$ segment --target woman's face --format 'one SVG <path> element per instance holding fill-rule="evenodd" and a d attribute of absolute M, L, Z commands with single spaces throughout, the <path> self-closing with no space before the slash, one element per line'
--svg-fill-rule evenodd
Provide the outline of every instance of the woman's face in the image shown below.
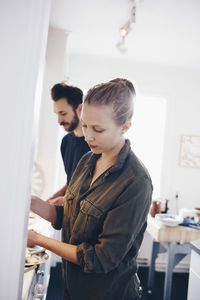
<path fill-rule="evenodd" d="M 122 142 L 123 138 L 122 134 L 123 132 L 123 126 L 117 125 L 113 118 L 112 106 L 104 105 L 100 105 L 90 104 L 84 103 L 81 116 L 81 120 L 83 132 L 85 139 L 92 151 L 97 154 L 107 152 L 113 150 Z"/>

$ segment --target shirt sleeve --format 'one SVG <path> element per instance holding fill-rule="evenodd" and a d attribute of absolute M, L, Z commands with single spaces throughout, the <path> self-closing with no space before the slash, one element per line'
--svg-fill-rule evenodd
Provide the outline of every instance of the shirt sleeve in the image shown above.
<path fill-rule="evenodd" d="M 56 208 L 56 212 L 57 216 L 56 223 L 52 224 L 52 227 L 57 230 L 60 230 L 62 227 L 63 217 L 64 211 L 64 207 L 62 206 L 55 206 Z"/>
<path fill-rule="evenodd" d="M 80 264 L 84 271 L 84 272 L 107 273 L 111 271 L 117 267 L 131 249 L 132 247 L 132 257 L 136 256 L 142 241 L 144 231 L 146 227 L 146 221 L 150 206 L 152 193 L 152 184 L 148 177 L 138 177 L 130 182 L 126 189 L 124 190 L 116 201 L 115 205 L 107 214 L 104 221 L 102 233 L 98 237 L 98 241 L 94 246 L 86 242 L 81 243 L 77 248 L 77 256 Z"/>

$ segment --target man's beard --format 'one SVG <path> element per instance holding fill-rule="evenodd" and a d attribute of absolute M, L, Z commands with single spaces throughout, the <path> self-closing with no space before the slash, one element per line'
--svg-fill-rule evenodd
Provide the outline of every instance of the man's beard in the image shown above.
<path fill-rule="evenodd" d="M 67 132 L 71 132 L 76 129 L 79 123 L 79 119 L 76 111 L 74 111 L 74 117 L 71 123 L 65 122 L 61 122 L 60 125 L 63 126 L 67 125 L 68 127 L 69 128 L 64 127 Z"/>

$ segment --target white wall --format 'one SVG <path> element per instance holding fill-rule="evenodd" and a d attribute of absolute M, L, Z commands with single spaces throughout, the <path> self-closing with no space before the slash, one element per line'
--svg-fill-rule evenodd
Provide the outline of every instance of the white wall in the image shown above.
<path fill-rule="evenodd" d="M 179 192 L 179 208 L 184 207 L 193 207 L 200 206 L 200 188 L 199 184 L 200 178 L 200 169 L 179 167 L 179 162 L 180 140 L 182 134 L 195 135 L 200 136 L 200 128 L 199 113 L 200 109 L 199 92 L 199 87 L 200 69 L 192 69 L 181 67 L 147 64 L 131 61 L 127 61 L 124 57 L 120 60 L 116 60 L 112 58 L 98 57 L 89 57 L 74 53 L 70 57 L 70 82 L 84 89 L 88 89 L 95 84 L 107 81 L 116 77 L 124 77 L 130 79 L 136 84 L 137 92 L 140 96 L 164 98 L 167 102 L 166 128 L 164 142 L 163 160 L 161 182 L 160 197 L 166 198 L 170 200 L 169 205 L 171 212 L 176 213 L 175 193 Z M 146 232 L 139 256 L 139 262 L 144 263 L 144 259 L 149 260 L 151 247 L 150 246 L 151 238 Z M 157 270 L 162 270 L 166 267 L 165 260 L 165 256 L 160 256 L 156 263 Z M 178 270 L 186 271 L 189 264 L 189 259 L 187 256 L 179 265 Z M 147 137 L 147 150 L 154 145 L 149 145 L 149 137 Z M 86 71 L 80 73 L 80 69 Z M 156 114 L 151 117 L 156 118 Z M 144 121 L 144 126 L 148 126 Z M 137 153 L 138 157 L 141 154 Z"/>
<path fill-rule="evenodd" d="M 50 0 L 20 0 L 16 1 L 8 0 L 2 0 L 0 4 L 0 34 L 1 38 L 0 57 L 0 75 L 1 95 L 0 128 L 1 143 L 0 152 L 0 186 L 1 198 L 0 221 L 0 236 L 1 242 L 0 255 L 1 259 L 0 278 L 0 299 L 15 300 L 21 299 L 22 286 L 24 269 L 26 237 L 27 233 L 27 226 L 30 203 L 30 188 L 33 157 L 33 141 L 32 130 L 35 92 L 39 66 L 44 56 L 46 44 L 50 9 Z"/>
<path fill-rule="evenodd" d="M 76 85 L 85 90 L 97 83 L 104 82 L 116 77 L 123 77 L 128 78 L 136 84 L 137 91 L 141 96 L 158 97 L 166 99 L 167 105 L 166 127 L 163 160 L 160 197 L 166 198 L 170 200 L 170 210 L 175 213 L 175 195 L 178 191 L 179 197 L 179 207 L 194 207 L 199 206 L 200 190 L 199 185 L 200 169 L 179 167 L 179 162 L 180 140 L 182 134 L 200 135 L 199 113 L 200 109 L 198 82 L 200 75 L 199 69 L 170 66 L 147 64 L 137 62 L 129 61 L 122 57 L 122 60 L 111 58 L 90 56 L 73 53 L 68 58 L 69 61 L 67 65 L 68 71 L 61 72 L 60 76 L 50 81 L 53 84 L 66 78 L 66 74 L 69 75 L 69 84 Z M 41 113 L 40 152 L 40 161 L 43 163 L 46 170 L 52 166 L 47 173 L 49 177 L 48 182 L 52 182 L 52 176 L 58 169 L 62 170 L 62 163 L 59 159 L 59 154 L 60 138 L 56 121 L 49 98 L 49 89 L 46 93 L 46 99 Z M 56 184 L 58 186 L 63 184 L 64 175 L 58 177 Z M 53 184 L 48 184 L 47 190 L 48 194 L 53 188 Z M 147 142 L 147 147 L 154 147 Z M 55 57 L 55 51 L 51 58 Z M 59 160 L 60 167 L 57 168 Z M 52 164 L 56 161 L 56 166 Z M 47 88 L 50 89 L 50 83 Z M 156 116 L 151 117 L 156 119 Z M 45 143 L 48 139 L 48 144 Z"/>
<path fill-rule="evenodd" d="M 60 132 L 56 114 L 53 111 L 53 102 L 50 96 L 50 90 L 53 85 L 66 79 L 67 69 L 67 54 L 66 50 L 68 33 L 62 30 L 54 28 L 49 28 L 46 56 L 46 61 L 44 67 L 44 76 L 40 110 L 39 115 L 39 125 L 37 134 L 35 138 L 37 151 L 36 156 L 36 160 L 43 170 L 45 177 L 45 184 L 43 194 L 41 197 L 46 198 L 50 197 L 54 193 L 56 192 L 56 188 L 61 188 L 66 182 L 66 177 L 56 186 L 57 170 L 62 162 L 60 152 Z"/>
<path fill-rule="evenodd" d="M 200 136 L 200 130 L 199 113 L 200 109 L 199 92 L 199 86 L 200 70 L 181 67 L 147 64 L 137 62 L 127 61 L 123 56 L 121 60 L 117 59 L 101 57 L 89 56 L 73 53 L 70 57 L 70 82 L 84 89 L 87 89 L 95 84 L 109 80 L 118 77 L 124 77 L 129 79 L 136 83 L 137 90 L 140 95 L 153 97 L 156 96 L 166 99 L 167 103 L 166 129 L 161 184 L 161 192 L 160 196 L 169 199 L 171 211 L 175 212 L 175 193 L 179 192 L 179 207 L 192 207 L 199 206 L 200 196 L 200 188 L 199 184 L 200 174 L 200 169 L 187 168 L 179 167 L 180 138 L 182 134 L 195 135 Z M 152 118 L 156 118 L 155 114 Z M 147 149 L 149 145 L 147 142 Z"/>
<path fill-rule="evenodd" d="M 40 109 L 38 112 L 38 117 L 36 121 L 38 120 L 38 124 L 34 124 L 37 128 L 35 136 L 36 152 L 35 159 L 40 167 L 44 175 L 42 194 L 38 195 L 43 199 L 47 199 L 57 191 L 66 184 L 66 176 L 60 152 L 61 139 L 67 133 L 59 125 L 57 122 L 57 117 L 53 110 L 53 102 L 50 96 L 50 91 L 53 85 L 67 79 L 68 66 L 67 59 L 67 44 L 68 32 L 57 28 L 51 28 L 50 26 L 48 34 L 47 46 L 44 67 L 42 91 Z M 51 228 L 51 236 L 56 239 L 60 240 L 61 231 L 56 231 Z M 51 266 L 55 265 L 57 261 L 60 261 L 60 258 L 52 253 L 51 256 Z M 34 185 L 34 177 L 33 179 L 32 185 Z"/>

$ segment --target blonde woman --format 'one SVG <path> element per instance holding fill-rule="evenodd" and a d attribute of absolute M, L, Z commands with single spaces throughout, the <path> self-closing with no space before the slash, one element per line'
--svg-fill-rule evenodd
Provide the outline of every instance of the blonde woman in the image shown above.
<path fill-rule="evenodd" d="M 33 231 L 29 231 L 28 245 L 38 245 L 50 250 L 63 258 L 63 274 L 65 287 L 64 300 L 134 300 L 139 298 L 141 294 L 137 274 L 137 266 L 136 259 L 146 227 L 146 221 L 151 201 L 152 185 L 150 177 L 146 169 L 131 149 L 129 140 L 125 140 L 124 135 L 131 125 L 131 118 L 133 114 L 135 93 L 134 85 L 128 80 L 118 78 L 96 86 L 89 90 L 84 101 L 81 117 L 81 122 L 85 139 L 91 150 L 81 158 L 70 182 L 65 197 L 64 207 L 56 206 L 47 203 L 36 197 L 32 197 L 31 210 L 52 223 L 55 229 L 62 229 L 62 243 Z"/>

